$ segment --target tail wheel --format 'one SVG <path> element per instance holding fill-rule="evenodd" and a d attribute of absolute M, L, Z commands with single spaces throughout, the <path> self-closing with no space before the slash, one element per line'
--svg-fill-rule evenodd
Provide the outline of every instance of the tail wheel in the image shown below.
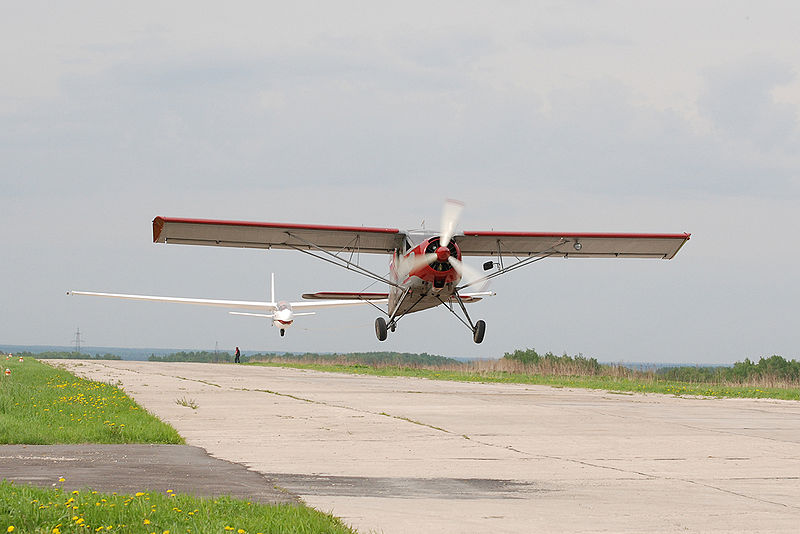
<path fill-rule="evenodd" d="M 480 344 L 484 338 L 486 327 L 486 323 L 482 320 L 478 320 L 475 325 L 473 333 L 473 339 L 476 344 Z"/>
<path fill-rule="evenodd" d="M 379 341 L 384 341 L 387 337 L 387 323 L 383 317 L 378 317 L 375 322 L 375 329 L 376 335 Z"/>
<path fill-rule="evenodd" d="M 280 335 L 282 338 L 285 334 L 285 329 L 281 329 L 280 331 Z"/>

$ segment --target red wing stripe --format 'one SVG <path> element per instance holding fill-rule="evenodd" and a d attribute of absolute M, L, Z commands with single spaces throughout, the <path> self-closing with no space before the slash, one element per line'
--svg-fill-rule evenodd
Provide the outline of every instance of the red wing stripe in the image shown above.
<path fill-rule="evenodd" d="M 485 231 L 465 231 L 462 235 L 470 236 L 503 237 L 503 236 L 512 237 L 564 238 L 629 238 L 652 239 L 683 239 L 688 240 L 692 234 L 688 233 L 677 233 L 673 234 L 653 233 L 564 233 L 542 232 L 507 232 Z"/>
<path fill-rule="evenodd" d="M 302 298 L 312 300 L 379 300 L 388 298 L 388 293 L 377 293 L 355 292 L 319 292 L 315 293 L 302 294 Z"/>

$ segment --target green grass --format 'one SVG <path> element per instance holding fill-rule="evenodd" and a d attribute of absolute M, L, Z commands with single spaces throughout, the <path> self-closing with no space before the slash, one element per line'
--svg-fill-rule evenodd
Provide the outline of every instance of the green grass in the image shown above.
<path fill-rule="evenodd" d="M 0 378 L 0 444 L 128 443 L 184 444 L 183 440 L 174 428 L 162 422 L 139 406 L 117 386 L 78 378 L 68 372 L 51 367 L 32 359 L 25 359 L 22 364 L 16 359 L 0 361 L 4 370 L 8 367 L 12 376 Z"/>
<path fill-rule="evenodd" d="M 300 505 L 264 505 L 226 497 L 207 499 L 181 495 L 141 492 L 131 495 L 103 494 L 88 490 L 73 491 L 20 486 L 4 481 L 0 483 L 0 532 L 56 534 L 107 532 L 155 534 L 200 533 L 244 533 L 249 534 L 354 533 L 336 518 Z"/>
<path fill-rule="evenodd" d="M 595 389 L 622 392 L 657 393 L 681 396 L 690 395 L 712 397 L 767 398 L 789 400 L 800 400 L 800 388 L 793 388 L 723 385 L 704 383 L 695 383 L 659 380 L 655 378 L 628 378 L 608 376 L 569 376 L 516 373 L 501 371 L 491 371 L 475 372 L 463 370 L 434 369 L 386 366 L 376 367 L 361 365 L 339 365 L 259 362 L 247 364 L 297 368 L 323 371 L 380 376 L 403 376 L 452 381 L 496 383 L 514 383 Z"/>

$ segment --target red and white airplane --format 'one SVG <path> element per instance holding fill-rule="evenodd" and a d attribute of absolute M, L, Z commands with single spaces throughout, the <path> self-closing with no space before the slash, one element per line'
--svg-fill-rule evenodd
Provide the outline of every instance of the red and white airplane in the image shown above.
<path fill-rule="evenodd" d="M 235 315 L 256 317 L 271 319 L 272 326 L 278 328 L 281 336 L 285 336 L 285 331 L 294 324 L 294 319 L 299 316 L 315 315 L 315 312 L 306 311 L 329 308 L 336 308 L 370 303 L 365 300 L 355 301 L 350 299 L 344 300 L 330 300 L 323 302 L 299 302 L 275 301 L 275 281 L 273 272 L 271 279 L 271 301 L 250 301 L 213 299 L 186 297 L 177 297 L 129 294 L 77 291 L 67 291 L 67 295 L 89 296 L 153 302 L 166 302 L 228 308 L 253 310 L 249 312 L 233 311 L 228 313 Z M 388 301 L 385 299 L 376 301 L 376 303 L 384 303 Z M 294 310 L 303 310 L 298 312 Z"/>
<path fill-rule="evenodd" d="M 472 321 L 464 305 L 494 293 L 483 291 L 468 294 L 464 290 L 524 266 L 549 257 L 673 258 L 690 237 L 688 233 L 662 234 L 465 231 L 456 234 L 456 226 L 463 207 L 462 203 L 450 200 L 444 204 L 440 233 L 406 232 L 391 228 L 332 226 L 157 217 L 153 221 L 153 242 L 160 243 L 269 249 L 290 249 L 299 251 L 388 285 L 388 293 L 342 292 L 321 292 L 302 295 L 306 299 L 370 302 L 384 314 L 375 320 L 375 332 L 380 341 L 386 340 L 388 330 L 394 332 L 400 319 L 410 313 L 442 305 L 448 309 L 471 330 L 475 343 L 482 343 L 487 325 L 483 320 Z M 388 278 L 359 265 L 360 254 L 388 254 L 392 257 Z M 494 258 L 483 264 L 484 275 L 462 262 L 464 256 L 481 256 Z M 388 305 L 385 311 L 377 306 L 379 301 L 386 301 Z M 463 318 L 455 311 L 458 307 L 463 313 Z"/>

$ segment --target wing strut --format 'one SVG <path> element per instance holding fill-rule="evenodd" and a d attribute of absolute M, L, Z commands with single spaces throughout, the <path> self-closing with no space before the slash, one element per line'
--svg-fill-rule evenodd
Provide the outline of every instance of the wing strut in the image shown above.
<path fill-rule="evenodd" d="M 367 277 L 387 284 L 403 290 L 402 286 L 367 269 L 347 259 L 341 257 L 322 248 L 317 245 L 287 231 L 286 234 L 301 241 L 311 248 L 316 250 L 329 257 L 325 257 L 310 251 L 288 243 L 287 246 L 293 249 L 345 269 L 350 270 Z"/>
<path fill-rule="evenodd" d="M 454 294 L 458 303 L 460 306 L 467 320 L 466 321 L 455 312 L 452 305 L 452 301 L 450 301 L 449 305 L 444 302 L 439 295 L 436 295 L 437 298 L 444 306 L 447 309 L 460 321 L 472 331 L 474 332 L 475 327 L 457 290 L 454 293 Z"/>
<path fill-rule="evenodd" d="M 522 267 L 536 262 L 551 256 L 555 254 L 559 253 L 555 248 L 569 241 L 562 238 L 560 242 L 543 251 L 532 254 L 524 259 L 520 259 L 512 252 L 508 253 L 518 261 L 507 267 L 503 266 L 503 257 L 501 247 L 501 241 L 497 240 L 498 246 L 498 256 L 500 269 L 495 272 L 472 281 L 457 288 L 457 290 L 461 290 L 479 283 L 484 283 L 493 278 Z"/>

